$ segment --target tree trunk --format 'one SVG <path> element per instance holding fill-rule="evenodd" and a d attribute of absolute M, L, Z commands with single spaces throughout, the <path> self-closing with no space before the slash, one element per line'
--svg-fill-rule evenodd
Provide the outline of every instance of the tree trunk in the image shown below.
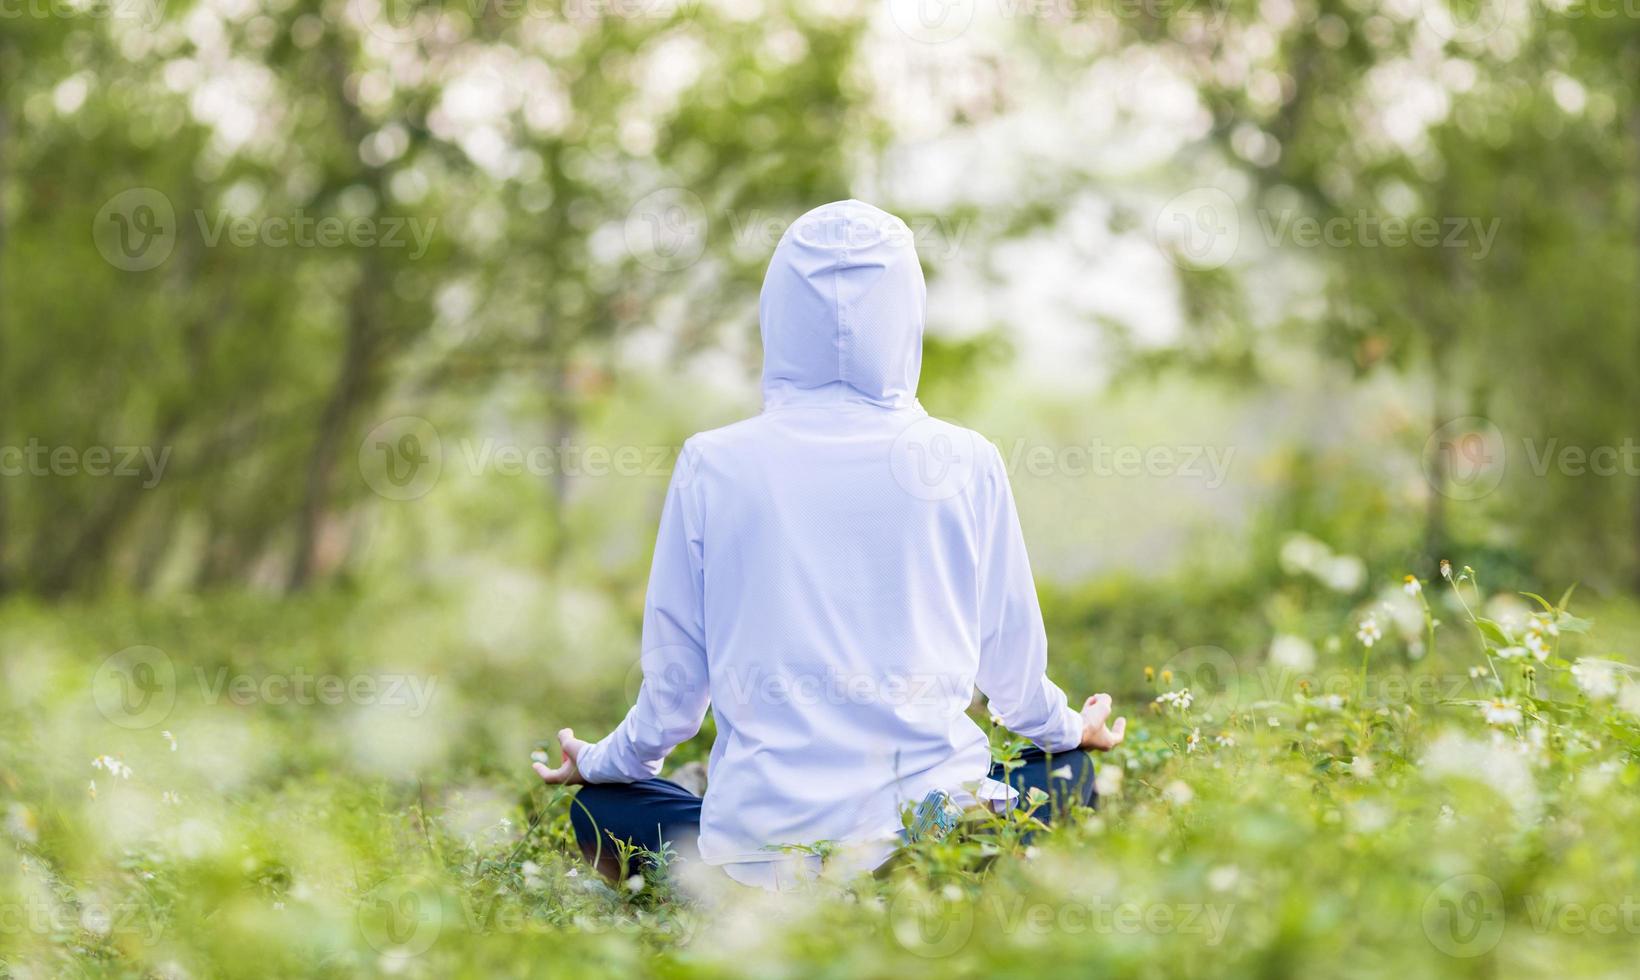
<path fill-rule="evenodd" d="M 6 363 L 7 325 L 5 315 L 4 259 L 6 249 L 7 215 L 5 211 L 6 189 L 9 178 L 6 161 L 10 132 L 9 104 L 5 93 L 0 93 L 0 372 Z M 0 477 L 0 597 L 4 596 L 10 589 L 10 552 L 8 532 L 7 493 L 7 481 Z M 10 77 L 10 47 L 8 42 L 0 41 L 0 77 Z M 0 445 L 7 445 L 9 407 L 0 400 Z M 0 375 L 0 399 L 4 399 L 11 386 L 4 377 Z"/>
<path fill-rule="evenodd" d="M 382 285 L 378 260 L 365 256 L 361 274 L 350 295 L 347 322 L 346 345 L 339 370 L 328 397 L 318 425 L 318 433 L 309 456 L 302 496 L 297 518 L 297 541 L 286 584 L 289 591 L 298 591 L 309 585 L 316 570 L 315 561 L 318 539 L 344 439 L 372 387 L 371 376 L 376 350 L 375 304 Z"/>
<path fill-rule="evenodd" d="M 1631 157 L 1631 179 L 1640 180 L 1640 96 L 1636 95 L 1640 85 L 1640 42 L 1631 36 L 1624 50 L 1624 75 L 1630 80 L 1627 88 L 1630 100 L 1628 121 L 1631 146 L 1634 152 Z M 1640 482 L 1630 481 L 1634 494 L 1632 505 L 1632 523 L 1629 537 L 1634 550 L 1632 587 L 1640 593 Z M 1633 220 L 1637 259 L 1640 259 L 1640 208 L 1637 208 Z M 1636 322 L 1636 338 L 1640 342 L 1640 322 Z M 1635 312 L 1640 314 L 1640 303 L 1635 303 Z M 1640 408 L 1636 408 L 1634 417 L 1640 417 Z M 1640 394 L 1640 385 L 1634 389 Z"/>
<path fill-rule="evenodd" d="M 318 540 L 333 484 L 334 473 L 348 433 L 359 412 L 373 395 L 380 366 L 375 362 L 385 347 L 378 310 L 387 279 L 380 257 L 370 248 L 358 250 L 361 271 L 348 300 L 346 345 L 343 358 L 320 419 L 318 433 L 309 456 L 301 502 L 297 514 L 297 540 L 285 584 L 292 593 L 306 587 L 314 577 Z M 330 78 L 330 93 L 345 146 L 357 147 L 371 128 L 347 95 L 350 55 L 333 33 L 327 36 L 326 64 Z M 389 200 L 380 170 L 366 165 L 357 177 L 374 191 L 377 202 Z"/>
<path fill-rule="evenodd" d="M 1437 446 L 1430 460 L 1426 461 L 1430 490 L 1427 500 L 1424 531 L 1424 554 L 1427 574 L 1433 575 L 1446 549 L 1446 495 L 1449 461 L 1444 447 Z M 1432 381 L 1430 404 L 1430 433 L 1435 433 L 1450 420 L 1446 394 L 1448 380 L 1445 376 L 1447 361 L 1446 338 L 1441 330 L 1431 332 L 1430 345 L 1430 357 Z"/>

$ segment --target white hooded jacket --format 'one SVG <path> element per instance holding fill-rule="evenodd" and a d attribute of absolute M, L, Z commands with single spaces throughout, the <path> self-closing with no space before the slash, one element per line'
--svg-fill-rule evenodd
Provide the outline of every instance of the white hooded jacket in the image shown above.
<path fill-rule="evenodd" d="M 589 783 L 639 781 L 658 774 L 666 754 L 696 733 L 710 704 L 717 720 L 698 842 L 704 862 L 733 865 L 781 858 L 781 845 L 886 841 L 902 829 L 901 810 L 937 787 L 959 797 L 990 768 L 986 734 L 965 714 L 977 686 L 1009 728 L 1052 752 L 1072 750 L 1082 735 L 1081 717 L 1047 675 L 1045 633 L 1007 475 L 997 448 L 971 431 L 929 417 L 917 402 L 926 289 L 910 231 L 897 217 L 852 199 L 815 208 L 788 228 L 772 257 L 760 296 L 764 407 L 759 416 L 687 439 L 666 497 L 650 577 L 643 626 L 643 682 L 635 705 L 615 731 L 580 755 L 579 770 Z"/>

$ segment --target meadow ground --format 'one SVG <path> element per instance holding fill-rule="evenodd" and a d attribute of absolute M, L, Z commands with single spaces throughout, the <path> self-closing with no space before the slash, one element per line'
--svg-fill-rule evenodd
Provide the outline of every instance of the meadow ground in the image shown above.
<path fill-rule="evenodd" d="M 1241 611 L 1197 610 L 1227 641 L 1171 653 L 1112 624 L 1148 620 L 1154 632 L 1193 629 L 1189 615 L 1092 609 L 1076 596 L 1046 602 L 1065 687 L 1113 690 L 1130 718 L 1129 741 L 1100 764 L 1101 803 L 1030 839 L 1030 818 L 975 819 L 944 841 L 917 844 L 877 877 L 824 879 L 789 897 L 719 891 L 636 857 L 628 879 L 608 885 L 573 856 L 566 792 L 537 784 L 527 759 L 560 724 L 599 734 L 618 718 L 637 680 L 606 610 L 556 610 L 557 636 L 583 636 L 573 648 L 535 642 L 532 616 L 478 612 L 429 597 L 331 594 L 284 602 L 245 597 L 60 607 L 13 605 L 0 612 L 4 673 L 0 776 L 5 822 L 0 860 L 0 962 L 11 976 L 631 975 L 770 976 L 1042 975 L 1072 967 L 1098 976 L 1627 976 L 1640 938 L 1640 684 L 1622 661 L 1639 632 L 1634 608 L 1486 592 L 1460 568 L 1452 582 L 1385 581 L 1370 601 L 1305 607 L 1306 590 L 1288 587 Z M 701 759 L 711 724 L 669 764 Z M 1003 730 L 992 729 L 999 758 L 1019 747 Z"/>

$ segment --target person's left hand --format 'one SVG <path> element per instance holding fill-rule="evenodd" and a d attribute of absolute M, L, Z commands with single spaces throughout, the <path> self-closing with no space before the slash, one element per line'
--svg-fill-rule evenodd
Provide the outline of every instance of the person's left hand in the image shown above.
<path fill-rule="evenodd" d="M 585 780 L 579 772 L 577 761 L 582 751 L 589 743 L 575 737 L 571 728 L 565 728 L 558 732 L 563 762 L 556 768 L 550 768 L 542 762 L 533 762 L 533 769 L 547 785 L 575 785 L 584 784 Z"/>

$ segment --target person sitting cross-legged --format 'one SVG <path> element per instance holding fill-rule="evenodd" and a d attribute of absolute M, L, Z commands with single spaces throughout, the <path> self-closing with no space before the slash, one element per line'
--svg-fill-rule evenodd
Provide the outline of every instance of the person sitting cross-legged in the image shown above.
<path fill-rule="evenodd" d="M 792 863 L 791 852 L 826 841 L 865 870 L 884 862 L 903 839 L 903 811 L 938 789 L 963 806 L 1004 781 L 1021 799 L 1042 788 L 1059 804 L 1093 802 L 1093 751 L 1120 744 L 1126 728 L 1103 693 L 1074 708 L 1047 675 L 1047 639 L 1003 458 L 991 443 L 970 430 L 930 417 L 917 402 L 926 288 L 908 226 L 888 213 L 851 199 L 804 214 L 783 234 L 767 270 L 759 310 L 764 350 L 763 411 L 752 418 L 686 440 L 665 498 L 647 593 L 638 700 L 614 732 L 592 744 L 561 730 L 562 764 L 534 766 L 547 784 L 582 783 L 570 815 L 582 850 L 608 873 L 617 867 L 611 836 L 658 852 L 663 842 L 745 884 L 776 888 L 813 869 L 811 858 Z M 696 734 L 710 706 L 717 722 L 704 798 L 658 776 L 672 748 Z M 1011 774 L 992 767 L 987 735 L 966 715 L 977 688 L 1007 727 L 1036 745 Z"/>

